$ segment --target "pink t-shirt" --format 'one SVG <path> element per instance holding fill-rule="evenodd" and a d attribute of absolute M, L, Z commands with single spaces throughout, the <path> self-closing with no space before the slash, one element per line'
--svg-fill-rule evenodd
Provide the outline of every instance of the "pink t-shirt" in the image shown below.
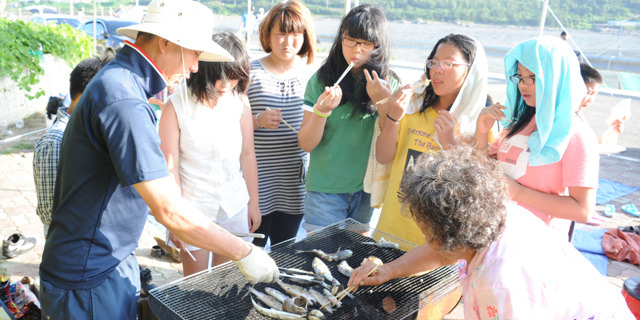
<path fill-rule="evenodd" d="M 569 143 L 560 161 L 551 164 L 539 166 L 529 166 L 529 159 L 530 151 L 527 144 L 528 137 L 536 130 L 534 117 L 529 124 L 516 135 L 506 139 L 507 130 L 503 130 L 498 138 L 493 144 L 490 151 L 492 155 L 497 155 L 497 159 L 504 173 L 522 185 L 541 192 L 557 195 L 568 195 L 568 187 L 578 187 L 597 188 L 598 182 L 599 158 L 597 150 L 597 139 L 595 134 L 582 120 L 574 119 Z M 538 217 L 547 225 L 565 235 L 569 228 L 570 220 L 556 218 L 523 204 L 518 203 Z"/>
<path fill-rule="evenodd" d="M 505 230 L 501 236 L 486 249 L 477 252 L 470 262 L 459 260 L 459 266 L 465 319 L 629 319 L 634 319 L 626 304 L 619 288 L 609 283 L 566 239 L 559 236 L 523 208 L 512 202 L 507 205 L 508 213 Z"/>

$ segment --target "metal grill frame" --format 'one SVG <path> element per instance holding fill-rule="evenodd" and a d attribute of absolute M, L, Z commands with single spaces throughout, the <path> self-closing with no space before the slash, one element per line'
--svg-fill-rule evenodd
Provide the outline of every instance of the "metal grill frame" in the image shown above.
<path fill-rule="evenodd" d="M 160 319 L 269 319 L 256 311 L 251 304 L 246 287 L 250 285 L 233 263 L 229 262 L 166 284 L 150 291 L 149 301 L 151 308 Z M 353 302 L 349 297 L 343 300 L 343 307 L 331 315 L 324 311 L 328 319 L 405 319 L 414 317 L 420 307 L 420 301 L 433 301 L 458 287 L 458 274 L 456 265 L 440 268 L 421 276 L 392 280 L 380 286 L 360 288 L 354 295 L 358 298 Z M 312 271 L 311 262 L 315 254 L 294 254 L 295 250 L 320 249 L 328 253 L 346 249 L 354 250 L 354 256 L 347 260 L 352 267 L 357 267 L 365 256 L 375 255 L 387 263 L 416 247 L 414 244 L 369 227 L 354 220 L 348 219 L 318 230 L 302 239 L 293 238 L 272 247 L 270 254 L 279 267 L 294 267 Z M 380 248 L 364 245 L 359 242 L 378 240 L 382 237 L 398 244 L 401 250 Z M 403 296 L 402 301 L 396 301 L 397 310 L 390 314 L 385 312 L 380 301 L 381 297 Z M 346 286 L 348 279 L 337 271 L 337 262 L 325 262 L 330 269 L 333 276 Z M 266 286 L 280 289 L 277 284 L 256 284 L 255 288 L 262 291 Z M 365 237 L 361 233 L 368 233 L 371 237 Z M 345 236 L 349 242 L 337 237 Z M 334 246 L 343 242 L 344 245 Z"/>

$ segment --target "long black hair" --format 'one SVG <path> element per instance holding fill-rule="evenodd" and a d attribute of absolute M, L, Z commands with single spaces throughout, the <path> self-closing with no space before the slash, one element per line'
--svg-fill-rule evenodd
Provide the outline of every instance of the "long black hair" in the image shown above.
<path fill-rule="evenodd" d="M 520 89 L 518 87 L 516 95 L 516 105 L 513 109 L 511 125 L 506 128 L 510 130 L 509 131 L 506 136 L 507 139 L 515 135 L 527 126 L 531 120 L 535 115 L 536 109 L 535 107 L 531 107 L 526 104 L 521 95 Z"/>
<path fill-rule="evenodd" d="M 231 31 L 222 31 L 213 35 L 213 40 L 232 55 L 235 60 L 230 62 L 211 62 L 199 61 L 198 68 L 198 72 L 192 75 L 187 81 L 187 85 L 200 102 L 208 101 L 214 98 L 215 84 L 217 80 L 222 80 L 224 84 L 229 80 L 240 80 L 234 90 L 234 91 L 240 94 L 244 94 L 249 86 L 250 59 L 240 40 Z"/>
<path fill-rule="evenodd" d="M 446 43 L 451 44 L 457 47 L 466 61 L 469 65 L 469 70 L 475 59 L 477 47 L 474 40 L 467 36 L 459 34 L 449 34 L 439 40 L 433 48 L 427 59 L 428 60 L 433 59 L 439 46 L 440 45 Z M 424 93 L 424 97 L 420 112 L 424 112 L 427 108 L 432 107 L 439 102 L 439 96 L 434 91 L 433 86 L 427 86 Z M 430 75 L 429 73 L 430 69 L 425 63 L 425 73 L 427 78 L 430 79 Z"/>
<path fill-rule="evenodd" d="M 369 4 L 362 4 L 350 10 L 348 14 L 343 18 L 337 35 L 325 62 L 318 71 L 318 77 L 328 86 L 333 85 L 348 66 L 343 54 L 342 45 L 342 37 L 346 35 L 352 38 L 361 39 L 375 43 L 375 48 L 371 51 L 371 55 L 362 68 L 371 71 L 375 70 L 381 79 L 389 76 L 397 78 L 395 74 L 389 70 L 390 42 L 388 37 L 386 17 L 380 9 Z M 343 94 L 340 104 L 344 104 L 348 101 L 355 104 L 356 113 L 364 114 L 368 113 L 373 114 L 376 110 L 375 105 L 371 102 L 366 89 L 366 79 L 359 69 L 354 79 L 350 73 L 340 84 Z"/>

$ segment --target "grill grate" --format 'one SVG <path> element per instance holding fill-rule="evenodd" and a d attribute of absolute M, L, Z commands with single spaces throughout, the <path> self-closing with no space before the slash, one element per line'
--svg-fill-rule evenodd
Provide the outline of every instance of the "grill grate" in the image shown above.
<path fill-rule="evenodd" d="M 166 284 L 151 291 L 150 304 L 155 314 L 161 319 L 268 319 L 254 310 L 246 287 L 251 286 L 232 263 L 227 263 L 206 271 Z M 438 296 L 446 293 L 457 285 L 458 278 L 456 266 L 447 266 L 418 277 L 391 280 L 383 285 L 372 287 L 363 287 L 354 293 L 356 299 L 344 298 L 342 307 L 330 315 L 323 311 L 328 319 L 402 319 L 412 316 L 419 309 L 419 300 L 431 296 Z M 339 249 L 351 249 L 355 253 L 346 261 L 355 269 L 365 257 L 376 256 L 386 263 L 400 257 L 405 251 L 393 249 L 384 249 L 360 243 L 373 240 L 358 233 L 371 230 L 374 238 L 385 237 L 385 239 L 399 244 L 401 249 L 408 250 L 416 246 L 408 242 L 369 228 L 349 219 L 322 229 L 298 242 L 292 239 L 273 246 L 270 254 L 279 267 L 296 268 L 312 271 L 311 263 L 314 254 L 295 254 L 296 250 L 320 249 L 328 253 L 334 253 Z M 333 276 L 346 286 L 348 279 L 337 271 L 337 262 L 326 262 Z M 383 309 L 383 299 L 393 299 L 397 308 L 391 314 Z M 262 292 L 268 286 L 281 290 L 277 284 L 258 284 L 254 287 Z"/>

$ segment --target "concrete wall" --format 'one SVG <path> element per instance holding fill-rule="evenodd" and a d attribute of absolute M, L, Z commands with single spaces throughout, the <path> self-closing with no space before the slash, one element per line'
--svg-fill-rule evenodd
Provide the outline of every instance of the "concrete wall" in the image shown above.
<path fill-rule="evenodd" d="M 16 83 L 9 78 L 0 78 L 0 121 L 5 120 L 9 126 L 13 126 L 16 120 L 22 119 L 31 114 L 40 111 L 45 111 L 49 96 L 61 94 L 66 95 L 69 89 L 69 76 L 72 69 L 65 61 L 51 55 L 47 54 L 41 63 L 45 73 L 39 77 L 39 83 L 33 87 L 32 95 L 40 89 L 44 90 L 45 94 L 37 99 L 29 100 L 25 95 L 25 91 L 18 89 Z"/>

